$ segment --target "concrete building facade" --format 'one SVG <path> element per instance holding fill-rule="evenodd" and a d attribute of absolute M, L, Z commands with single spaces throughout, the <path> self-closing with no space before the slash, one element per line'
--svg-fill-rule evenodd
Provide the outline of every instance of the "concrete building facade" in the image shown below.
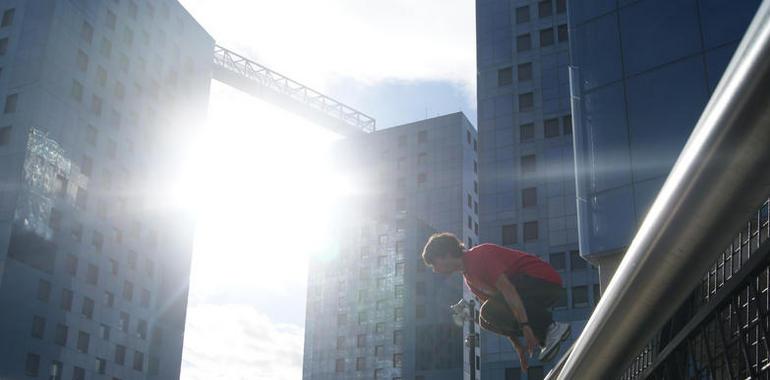
<path fill-rule="evenodd" d="M 0 117 L 0 311 L 0 379 L 163 379 L 178 378 L 180 372 L 192 243 L 192 223 L 164 205 L 153 186 L 175 169 L 174 144 L 190 135 L 189 129 L 206 114 L 214 41 L 176 1 L 10 0 L 0 2 L 0 99 L 3 108 Z"/>
<path fill-rule="evenodd" d="M 427 380 L 470 378 L 477 352 L 471 355 L 462 343 L 465 332 L 452 321 L 449 306 L 464 297 L 461 277 L 437 275 L 427 269 L 420 258 L 421 249 L 432 232 L 449 230 L 471 246 L 478 242 L 478 196 L 475 170 L 476 166 L 476 131 L 462 113 L 456 113 L 378 131 L 373 134 L 343 142 L 339 150 L 341 166 L 362 183 L 363 192 L 353 199 L 347 200 L 345 215 L 336 225 L 341 226 L 335 240 L 340 244 L 327 258 L 314 261 L 310 272 L 307 309 L 303 379 L 416 379 Z"/>
<path fill-rule="evenodd" d="M 567 27 L 567 0 L 476 0 L 477 51 L 480 209 L 481 241 L 494 243 L 536 254 L 553 265 L 560 273 L 564 282 L 565 298 L 556 306 L 555 319 L 572 323 L 572 338 L 562 345 L 565 350 L 579 334 L 599 296 L 598 281 L 595 269 L 579 256 L 569 83 L 569 42 L 571 35 Z M 492 333 L 483 333 L 481 339 L 482 356 L 481 373 L 483 379 L 540 379 L 548 371 L 550 365 L 531 360 L 529 372 L 522 371 L 516 354 L 508 340 Z"/>
<path fill-rule="evenodd" d="M 575 135 L 580 251 L 583 256 L 600 267 L 602 283 L 608 282 L 679 154 L 722 75 L 761 1 L 694 0 L 678 1 L 643 0 L 614 2 L 576 1 L 569 4 L 569 19 L 571 42 L 572 90 Z"/>

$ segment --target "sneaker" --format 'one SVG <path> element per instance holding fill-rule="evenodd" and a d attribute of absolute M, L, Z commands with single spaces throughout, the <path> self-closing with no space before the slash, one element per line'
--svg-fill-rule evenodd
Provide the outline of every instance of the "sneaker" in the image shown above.
<path fill-rule="evenodd" d="M 569 336 L 571 332 L 571 326 L 566 323 L 553 322 L 548 326 L 545 344 L 541 349 L 538 359 L 542 362 L 547 362 L 553 359 L 553 358 L 559 350 L 561 342 L 566 340 Z"/>

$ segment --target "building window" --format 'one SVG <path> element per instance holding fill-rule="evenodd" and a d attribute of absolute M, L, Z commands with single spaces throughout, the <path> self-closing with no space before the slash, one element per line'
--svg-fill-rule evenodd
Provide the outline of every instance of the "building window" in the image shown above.
<path fill-rule="evenodd" d="M 106 291 L 105 290 L 104 297 L 104 303 L 107 307 L 111 307 L 110 308 L 114 306 L 114 294 L 110 292 Z"/>
<path fill-rule="evenodd" d="M 124 285 L 122 295 L 123 293 L 123 298 L 129 301 L 132 301 L 133 297 L 133 292 L 134 286 L 132 282 L 128 281 L 124 281 Z"/>
<path fill-rule="evenodd" d="M 417 182 L 418 184 L 422 184 L 426 182 L 427 180 L 427 174 L 425 173 L 419 173 L 418 175 Z"/>
<path fill-rule="evenodd" d="M 588 306 L 588 290 L 587 286 L 577 286 L 572 288 L 572 307 L 575 308 L 585 307 Z"/>
<path fill-rule="evenodd" d="M 536 155 L 527 155 L 521 157 L 520 166 L 521 164 L 521 170 L 522 174 L 530 174 L 536 171 Z"/>
<path fill-rule="evenodd" d="M 100 327 L 100 338 L 104 340 L 109 340 L 110 334 L 110 327 L 104 324 L 101 324 Z"/>
<path fill-rule="evenodd" d="M 554 44 L 555 40 L 555 38 L 553 28 L 548 28 L 546 29 L 540 30 L 540 46 L 543 47 L 549 46 Z"/>
<path fill-rule="evenodd" d="M 598 284 L 594 284 L 593 287 L 593 295 L 594 305 L 598 304 L 600 300 L 601 296 L 601 292 L 600 285 Z"/>
<path fill-rule="evenodd" d="M 108 28 L 109 29 L 114 31 L 115 30 L 116 22 L 116 16 L 112 11 L 108 10 L 107 9 L 106 22 L 107 23 L 105 23 Z"/>
<path fill-rule="evenodd" d="M 525 208 L 529 207 L 533 207 L 537 205 L 537 191 L 536 187 L 529 187 L 531 188 L 526 188 L 522 190 L 522 207 Z"/>
<path fill-rule="evenodd" d="M 549 138 L 556 137 L 560 135 L 559 119 L 555 118 L 551 118 L 553 119 L 548 119 L 544 120 L 544 137 Z"/>
<path fill-rule="evenodd" d="M 529 81 L 533 79 L 532 63 L 530 62 L 531 63 L 527 63 L 519 64 L 517 67 L 517 78 L 519 82 Z"/>
<path fill-rule="evenodd" d="M 120 329 L 124 332 L 128 332 L 129 330 L 130 320 L 130 316 L 129 314 L 125 312 L 121 312 L 120 314 L 119 325 Z"/>
<path fill-rule="evenodd" d="M 507 380 L 521 380 L 521 369 L 519 368 L 506 368 L 505 371 L 505 375 L 504 379 Z"/>
<path fill-rule="evenodd" d="M 356 370 L 360 371 L 365 369 L 365 358 L 363 357 L 358 357 L 356 360 Z"/>
<path fill-rule="evenodd" d="M 104 57 L 109 59 L 111 55 L 112 47 L 111 41 L 105 37 L 102 40 L 100 48 L 100 52 Z"/>
<path fill-rule="evenodd" d="M 89 348 L 90 338 L 89 334 L 86 333 L 82 331 L 79 331 L 76 346 L 78 351 L 84 353 L 88 353 Z"/>
<path fill-rule="evenodd" d="M 538 4 L 538 16 L 541 18 L 548 17 L 552 15 L 553 14 L 553 10 L 551 0 L 543 0 L 545 1 L 540 1 Z"/>
<path fill-rule="evenodd" d="M 360 348 L 363 347 L 365 347 L 366 343 L 366 335 L 364 334 L 359 334 L 358 336 L 357 334 L 356 346 Z"/>
<path fill-rule="evenodd" d="M 384 353 L 384 346 L 382 345 L 378 345 L 376 346 L 375 347 L 375 357 L 380 358 Z"/>
<path fill-rule="evenodd" d="M 512 67 L 505 67 L 507 68 L 499 69 L 498 72 L 498 86 L 504 86 L 511 85 L 513 82 L 513 74 Z"/>
<path fill-rule="evenodd" d="M 62 289 L 62 292 L 60 305 L 61 309 L 67 311 L 71 311 L 74 295 L 72 291 L 67 289 Z"/>
<path fill-rule="evenodd" d="M 54 343 L 61 346 L 66 346 L 66 343 L 68 334 L 68 330 L 67 326 L 61 324 L 57 324 L 55 331 L 54 338 Z"/>
<path fill-rule="evenodd" d="M 114 358 L 115 363 L 121 365 L 125 365 L 126 347 L 121 345 L 116 345 L 115 352 L 115 360 Z"/>
<path fill-rule="evenodd" d="M 403 321 L 403 308 L 399 307 L 398 307 L 394 309 L 394 321 L 399 322 L 399 321 Z"/>
<path fill-rule="evenodd" d="M 6 54 L 8 49 L 9 39 L 7 38 L 3 38 L 1 39 L 0 40 L 0 56 Z"/>
<path fill-rule="evenodd" d="M 32 353 L 28 353 L 26 358 L 25 371 L 26 375 L 33 377 L 37 377 L 39 373 L 40 360 L 40 356 L 36 354 Z"/>
<path fill-rule="evenodd" d="M 97 358 L 96 361 L 96 369 L 98 374 L 106 374 L 106 366 L 107 364 L 105 359 L 101 358 Z"/>
<path fill-rule="evenodd" d="M 12 126 L 6 126 L 4 127 L 0 127 L 0 146 L 8 145 L 10 143 Z"/>
<path fill-rule="evenodd" d="M 478 165 L 477 161 L 474 160 L 473 167 L 474 173 L 477 174 L 478 172 Z"/>
<path fill-rule="evenodd" d="M 50 300 L 51 287 L 51 283 L 45 280 L 40 279 L 38 283 L 37 294 L 37 299 L 42 302 L 46 303 Z"/>
<path fill-rule="evenodd" d="M 403 355 L 402 353 L 395 353 L 393 356 L 393 367 L 397 368 L 401 368 L 402 367 Z M 423 306 L 424 309 L 424 305 L 419 305 L 422 306 Z"/>
<path fill-rule="evenodd" d="M 18 99 L 18 95 L 19 94 L 15 93 L 7 96 L 5 100 L 4 111 L 5 114 L 9 114 L 15 112 L 17 108 Z"/>
<path fill-rule="evenodd" d="M 579 251 L 573 250 L 574 251 L 570 251 L 570 256 L 571 268 L 573 271 L 576 270 L 581 270 L 585 269 L 589 266 L 588 265 L 587 261 L 582 258 L 579 253 Z"/>
<path fill-rule="evenodd" d="M 83 40 L 89 44 L 91 44 L 93 37 L 94 30 L 93 28 L 88 22 L 84 21 L 81 27 L 81 37 Z"/>
<path fill-rule="evenodd" d="M 427 141 L 427 131 L 422 131 L 418 132 L 418 143 L 426 143 Z"/>
<path fill-rule="evenodd" d="M 381 322 L 380 322 L 376 324 L 375 329 L 375 333 L 380 334 L 384 333 L 385 329 L 385 323 Z"/>
<path fill-rule="evenodd" d="M 106 85 L 107 81 L 107 73 L 106 71 L 103 67 L 99 66 L 97 68 L 97 76 L 96 74 L 98 84 L 103 87 Z"/>
<path fill-rule="evenodd" d="M 45 318 L 38 316 L 33 316 L 31 332 L 31 336 L 35 338 L 42 339 L 44 335 L 46 322 Z"/>
<path fill-rule="evenodd" d="M 566 0 L 556 0 L 556 12 L 560 14 L 566 12 Z"/>
<path fill-rule="evenodd" d="M 12 9 L 8 9 L 3 12 L 2 20 L 0 23 L 0 27 L 4 28 L 5 27 L 11 26 L 13 23 L 15 12 L 15 8 L 10 8 Z"/>
<path fill-rule="evenodd" d="M 91 108 L 91 112 L 95 115 L 99 116 L 102 112 L 102 103 L 103 103 L 101 98 L 95 95 L 92 95 Z"/>
<path fill-rule="evenodd" d="M 89 63 L 89 58 L 87 54 L 81 50 L 78 50 L 76 61 L 76 63 L 80 71 L 85 72 L 87 71 Z"/>
<path fill-rule="evenodd" d="M 562 24 L 557 27 L 558 41 L 561 42 L 567 42 L 569 37 L 568 29 L 567 24 Z"/>
<path fill-rule="evenodd" d="M 520 125 L 520 142 L 523 142 L 533 140 L 535 136 L 535 131 L 534 124 L 532 123 L 526 123 L 528 124 L 524 124 Z"/>
<path fill-rule="evenodd" d="M 566 261 L 564 252 L 557 252 L 549 254 L 549 263 L 555 270 L 560 271 L 566 270 Z"/>
<path fill-rule="evenodd" d="M 417 304 L 416 307 L 415 311 L 416 313 L 415 315 L 416 319 L 423 319 L 425 316 L 425 306 L 421 304 Z"/>
<path fill-rule="evenodd" d="M 377 380 L 385 380 L 385 378 L 384 369 L 375 369 L 374 374 L 374 379 Z"/>
<path fill-rule="evenodd" d="M 531 50 L 532 46 L 531 40 L 531 36 L 528 32 L 527 34 L 517 36 L 516 43 L 517 52 L 522 52 Z"/>
<path fill-rule="evenodd" d="M 134 352 L 133 369 L 140 372 L 143 371 L 144 367 L 144 355 L 142 352 L 136 351 Z"/>
<path fill-rule="evenodd" d="M 525 242 L 537 240 L 539 236 L 538 225 L 538 221 L 532 221 L 524 223 L 523 229 L 524 239 Z"/>
<path fill-rule="evenodd" d="M 521 94 L 518 97 L 519 111 L 524 112 L 531 111 L 534 106 L 534 94 L 531 92 L 527 93 Z"/>
<path fill-rule="evenodd" d="M 402 285 L 395 285 L 394 290 L 394 295 L 396 299 L 401 299 L 403 298 L 405 293 L 404 290 L 404 286 Z"/>
<path fill-rule="evenodd" d="M 564 135 L 571 135 L 572 133 L 572 119 L 571 115 L 567 115 L 562 118 L 563 130 Z"/>
<path fill-rule="evenodd" d="M 468 217 L 467 215 L 468 229 L 472 229 L 472 218 L 470 215 Z"/>
<path fill-rule="evenodd" d="M 533 380 L 540 380 L 544 379 L 545 374 L 542 366 L 533 366 L 528 368 L 527 378 Z"/>
<path fill-rule="evenodd" d="M 137 324 L 137 335 L 142 339 L 146 339 L 147 337 L 147 321 L 143 320 L 142 321 L 141 318 Z"/>
<path fill-rule="evenodd" d="M 336 373 L 340 373 L 344 372 L 344 359 L 336 359 L 335 366 L 335 371 Z"/>
<path fill-rule="evenodd" d="M 85 369 L 77 366 L 73 368 L 73 375 L 72 380 L 85 380 Z"/>
<path fill-rule="evenodd" d="M 399 346 L 403 344 L 403 334 L 401 330 L 395 330 L 393 333 L 393 344 L 397 346 Z"/>
<path fill-rule="evenodd" d="M 529 6 L 523 6 L 516 8 L 516 23 L 519 24 L 526 23 L 530 21 L 530 17 Z"/>
<path fill-rule="evenodd" d="M 347 322 L 347 314 L 343 313 L 337 315 L 337 323 L 339 327 Z"/>
<path fill-rule="evenodd" d="M 345 337 L 343 336 L 338 336 L 337 339 L 336 348 L 338 351 L 344 349 Z"/>
<path fill-rule="evenodd" d="M 518 232 L 516 224 L 502 225 L 502 244 L 507 245 L 516 244 L 518 241 Z"/>
<path fill-rule="evenodd" d="M 81 313 L 84 317 L 88 319 L 92 319 L 93 318 L 94 308 L 95 305 L 94 300 L 87 297 L 84 297 L 81 309 Z"/>
<path fill-rule="evenodd" d="M 97 285 L 98 281 L 98 277 L 99 271 L 97 266 L 92 264 L 88 264 L 88 267 L 86 279 L 87 283 L 94 285 Z"/>
<path fill-rule="evenodd" d="M 427 157 L 428 157 L 427 153 L 426 153 L 423 152 L 418 154 L 418 158 L 417 162 L 421 165 L 427 163 Z"/>
<path fill-rule="evenodd" d="M 472 197 L 469 193 L 465 194 L 467 195 L 467 204 L 468 208 L 471 208 L 472 206 Z"/>

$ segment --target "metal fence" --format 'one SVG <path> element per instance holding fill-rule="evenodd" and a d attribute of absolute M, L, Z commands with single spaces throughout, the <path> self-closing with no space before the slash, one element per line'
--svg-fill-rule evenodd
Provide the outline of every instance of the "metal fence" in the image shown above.
<path fill-rule="evenodd" d="M 770 379 L 770 352 L 768 339 L 770 299 L 770 262 L 767 257 L 770 250 L 770 225 L 768 221 L 769 199 L 753 215 L 705 275 L 702 282 L 657 335 L 637 356 L 620 378 L 624 380 L 641 379 Z"/>

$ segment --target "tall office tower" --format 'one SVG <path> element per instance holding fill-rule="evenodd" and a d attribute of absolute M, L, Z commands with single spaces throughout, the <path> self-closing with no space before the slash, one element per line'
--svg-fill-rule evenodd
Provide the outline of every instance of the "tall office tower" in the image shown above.
<path fill-rule="evenodd" d="M 560 273 L 564 282 L 566 298 L 556 306 L 555 319 L 572 323 L 572 339 L 577 337 L 599 296 L 596 271 L 579 256 L 578 245 L 568 68 L 569 54 L 566 0 L 476 0 L 477 39 L 480 208 L 481 241 L 494 243 L 536 254 L 553 265 Z M 481 339 L 482 356 L 481 365 L 483 379 L 540 379 L 550 366 L 531 360 L 529 373 L 524 376 L 512 347 L 506 339 L 491 333 L 483 333 Z M 571 340 L 563 344 L 562 351 L 571 344 Z"/>
<path fill-rule="evenodd" d="M 599 266 L 603 286 L 610 279 L 696 123 L 761 1 L 695 0 L 681 1 L 643 0 L 634 2 L 570 2 L 572 87 L 575 133 L 575 156 L 578 175 L 580 250 L 582 255 Z"/>
<path fill-rule="evenodd" d="M 3 106 L 0 116 L 0 333 L 0 379 L 79 379 L 178 379 L 182 352 L 193 226 L 169 210 L 156 195 L 162 182 L 176 169 L 175 145 L 183 142 L 207 105 L 214 41 L 176 1 L 25 0 L 0 2 L 0 97 Z"/>
<path fill-rule="evenodd" d="M 344 171 L 362 183 L 360 196 L 345 202 L 347 210 L 336 224 L 340 229 L 335 237 L 338 245 L 328 257 L 314 260 L 310 270 L 307 311 L 303 378 L 307 380 L 334 379 L 419 379 L 423 380 L 460 379 L 475 358 L 463 345 L 463 332 L 452 320 L 449 306 L 463 297 L 461 277 L 433 274 L 422 262 L 420 253 L 429 235 L 437 231 L 450 231 L 471 245 L 477 241 L 476 190 L 475 183 L 476 131 L 462 113 L 456 113 L 379 131 L 373 134 L 345 141 L 338 150 Z"/>

